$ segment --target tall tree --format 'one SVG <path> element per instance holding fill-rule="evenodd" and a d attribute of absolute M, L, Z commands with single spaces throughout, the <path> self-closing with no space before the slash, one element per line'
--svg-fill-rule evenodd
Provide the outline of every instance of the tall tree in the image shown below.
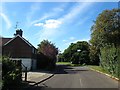
<path fill-rule="evenodd" d="M 42 53 L 44 55 L 49 58 L 50 62 L 50 64 L 54 65 L 56 62 L 56 58 L 57 60 L 56 56 L 58 53 L 58 48 L 56 48 L 56 46 L 51 42 L 47 40 L 43 40 L 38 46 L 38 53 Z"/>
<path fill-rule="evenodd" d="M 99 15 L 96 20 L 94 24 L 91 29 L 92 33 L 91 36 L 91 40 L 89 41 L 93 44 L 92 45 L 99 47 L 105 47 L 103 46 L 110 43 L 114 43 L 115 45 L 119 45 L 120 43 L 120 25 L 119 27 L 120 23 L 120 19 L 119 21 L 120 15 L 120 9 L 115 9 L 111 10 L 105 10 L 100 14 Z"/>
<path fill-rule="evenodd" d="M 114 44 L 115 46 L 119 46 L 120 44 L 120 19 L 119 21 L 120 15 L 120 9 L 114 9 L 110 10 L 105 10 L 100 14 L 98 16 L 96 20 L 95 22 L 94 20 L 94 24 L 91 29 L 92 32 L 91 37 L 90 43 L 92 44 L 90 48 L 90 55 L 89 55 L 91 59 L 91 61 L 95 63 L 99 61 L 100 51 L 101 51 L 100 48 L 102 48 L 108 45 L 110 45 Z"/>
<path fill-rule="evenodd" d="M 62 53 L 64 54 L 62 54 L 65 60 L 66 61 L 73 62 L 75 64 L 79 64 L 77 63 L 83 64 L 84 63 L 88 64 L 89 62 L 89 44 L 85 41 L 79 41 L 76 43 L 71 43 L 71 45 Z"/>

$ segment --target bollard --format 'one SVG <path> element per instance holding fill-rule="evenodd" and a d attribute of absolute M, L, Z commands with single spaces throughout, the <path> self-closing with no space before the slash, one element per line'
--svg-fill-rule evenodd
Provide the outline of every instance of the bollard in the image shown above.
<path fill-rule="evenodd" d="M 27 81 L 27 67 L 25 67 L 25 81 Z"/>

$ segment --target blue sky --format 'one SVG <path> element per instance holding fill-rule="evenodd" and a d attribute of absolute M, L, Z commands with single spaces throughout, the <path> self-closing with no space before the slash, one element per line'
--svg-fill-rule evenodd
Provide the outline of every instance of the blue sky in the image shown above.
<path fill-rule="evenodd" d="M 1 4 L 0 15 L 1 16 L 0 20 L 1 30 L 0 35 L 4 37 L 12 37 L 16 30 L 15 29 L 16 22 L 20 22 L 18 24 L 18 28 L 21 28 L 23 31 L 23 37 L 25 38 L 36 47 L 42 40 L 47 39 L 53 43 L 62 51 L 67 48 L 70 44 L 78 41 L 89 41 L 91 32 L 90 33 L 90 29 L 93 24 L 93 20 L 96 20 L 96 17 L 104 10 L 108 9 L 110 10 L 114 8 L 118 8 L 118 3 L 116 2 L 5 2 Z"/>

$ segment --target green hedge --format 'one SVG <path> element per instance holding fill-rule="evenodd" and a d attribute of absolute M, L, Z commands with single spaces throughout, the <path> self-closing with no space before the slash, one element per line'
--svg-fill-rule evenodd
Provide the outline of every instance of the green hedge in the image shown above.
<path fill-rule="evenodd" d="M 21 68 L 19 65 L 18 67 L 16 63 L 15 63 L 7 57 L 2 57 L 2 90 L 18 90 L 18 87 L 20 89 L 22 81 L 22 76 L 21 78 L 22 71 L 21 73 Z"/>
<path fill-rule="evenodd" d="M 119 77 L 120 69 L 119 71 L 120 65 L 120 46 L 115 47 L 115 45 L 113 44 L 111 45 L 105 45 L 105 47 L 101 48 L 100 51 L 101 52 L 100 59 L 101 65 L 106 71 L 114 76 Z"/>
<path fill-rule="evenodd" d="M 53 60 L 41 53 L 39 54 L 37 54 L 37 69 L 51 70 L 55 69 L 56 65 L 56 60 Z"/>

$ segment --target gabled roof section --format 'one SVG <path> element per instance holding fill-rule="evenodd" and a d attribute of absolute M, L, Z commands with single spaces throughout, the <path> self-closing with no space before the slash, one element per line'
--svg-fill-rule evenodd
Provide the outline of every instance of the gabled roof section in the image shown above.
<path fill-rule="evenodd" d="M 0 37 L 0 45 L 2 46 L 10 40 L 13 38 L 8 38 Z"/>
<path fill-rule="evenodd" d="M 27 44 L 31 47 L 35 47 L 25 39 L 19 35 L 16 35 L 16 36 L 4 44 L 4 46 L 8 44 L 14 40 L 15 38 L 19 37 L 20 38 Z"/>

